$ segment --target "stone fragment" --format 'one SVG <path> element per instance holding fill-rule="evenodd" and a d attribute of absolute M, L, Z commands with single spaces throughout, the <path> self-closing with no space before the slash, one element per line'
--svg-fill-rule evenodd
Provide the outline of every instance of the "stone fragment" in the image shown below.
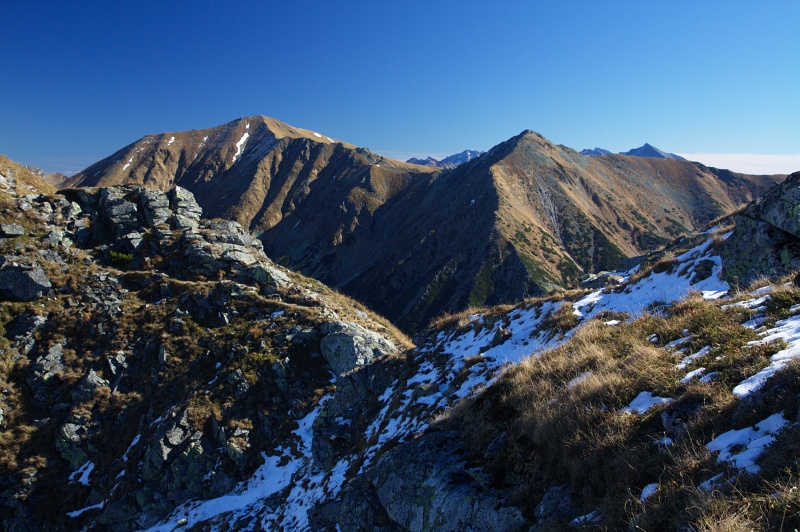
<path fill-rule="evenodd" d="M 23 236 L 25 233 L 25 228 L 21 224 L 17 223 L 12 223 L 8 224 L 0 224 L 0 236 L 7 237 L 14 237 Z"/>

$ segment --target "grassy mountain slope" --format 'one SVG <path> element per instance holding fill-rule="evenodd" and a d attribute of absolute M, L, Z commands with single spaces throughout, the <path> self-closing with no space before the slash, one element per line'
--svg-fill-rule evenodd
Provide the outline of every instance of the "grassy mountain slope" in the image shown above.
<path fill-rule="evenodd" d="M 260 237 L 270 257 L 360 299 L 410 332 L 418 330 L 442 311 L 456 311 L 471 305 L 513 302 L 557 288 L 575 286 L 583 274 L 620 268 L 628 258 L 638 256 L 750 201 L 783 176 L 748 176 L 719 172 L 691 162 L 619 156 L 585 157 L 568 148 L 557 146 L 528 130 L 455 169 L 441 171 L 392 160 L 265 117 L 250 117 L 208 130 L 148 136 L 78 174 L 69 184 L 79 186 L 130 183 L 166 190 L 177 184 L 192 191 L 208 215 L 235 219 Z"/>

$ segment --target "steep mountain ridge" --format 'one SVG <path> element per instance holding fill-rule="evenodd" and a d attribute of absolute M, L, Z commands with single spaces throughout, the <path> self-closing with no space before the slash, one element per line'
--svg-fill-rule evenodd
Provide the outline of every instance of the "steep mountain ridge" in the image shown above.
<path fill-rule="evenodd" d="M 262 117 L 250 117 L 208 130 L 146 137 L 75 176 L 70 185 L 135 184 L 166 190 L 177 184 L 193 192 L 208 215 L 234 219 L 260 237 L 270 257 L 365 302 L 412 333 L 443 311 L 457 311 L 467 306 L 512 302 L 556 288 L 574 286 L 583 274 L 620 268 L 628 258 L 638 256 L 752 200 L 781 176 L 724 175 L 695 163 L 621 156 L 586 158 L 529 130 L 454 168 L 445 171 L 400 162 Z"/>
<path fill-rule="evenodd" d="M 69 189 L 45 195 L 0 167 L 0 479 L 0 518 L 6 530 L 384 530 L 514 531 L 592 526 L 614 529 L 706 528 L 722 523 L 734 529 L 800 527 L 797 442 L 800 431 L 800 290 L 785 278 L 733 290 L 723 279 L 729 240 L 744 257 L 761 245 L 749 223 L 718 225 L 693 237 L 683 237 L 606 288 L 580 290 L 447 316 L 415 337 L 415 347 L 388 323 L 320 283 L 277 266 L 264 255 L 260 242 L 233 221 L 203 219 L 195 197 L 179 186 L 167 193 L 138 186 Z M 545 142 L 528 131 L 467 170 L 476 195 L 459 198 L 458 207 L 483 202 L 498 213 L 500 169 L 522 146 Z M 800 172 L 746 212 L 798 239 L 795 212 Z M 445 188 L 464 174 L 440 173 L 429 177 Z M 800 246 L 774 249 L 796 264 Z M 563 154 L 554 146 L 548 156 L 557 161 Z"/>

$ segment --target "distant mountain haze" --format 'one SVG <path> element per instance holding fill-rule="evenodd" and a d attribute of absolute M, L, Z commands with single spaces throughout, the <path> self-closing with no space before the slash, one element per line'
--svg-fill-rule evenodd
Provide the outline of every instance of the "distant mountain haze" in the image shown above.
<path fill-rule="evenodd" d="M 576 286 L 583 274 L 620 268 L 624 263 L 749 202 L 785 176 L 751 176 L 713 169 L 689 161 L 616 155 L 588 158 L 569 148 L 555 145 L 534 131 L 526 131 L 449 170 L 399 162 L 312 131 L 295 128 L 270 118 L 259 116 L 239 119 L 215 128 L 146 136 L 69 179 L 67 186 L 104 186 L 128 183 L 166 190 L 179 185 L 193 192 L 207 216 L 234 219 L 259 236 L 269 257 L 355 297 L 412 333 L 444 311 L 458 311 L 468 306 L 511 302 L 559 288 Z"/>
<path fill-rule="evenodd" d="M 441 168 L 450 169 L 469 161 L 479 156 L 485 152 L 470 150 L 466 150 L 459 153 L 443 158 L 441 161 L 431 157 L 425 159 L 413 158 L 407 160 L 408 163 Z"/>
<path fill-rule="evenodd" d="M 682 161 L 687 160 L 680 156 L 672 153 L 665 152 L 655 147 L 646 142 L 642 147 L 632 149 L 626 152 L 620 152 L 620 155 L 624 155 L 640 157 L 673 159 Z M 580 153 L 586 156 L 598 156 L 611 154 L 611 152 L 601 148 L 597 147 L 593 149 L 583 149 Z"/>

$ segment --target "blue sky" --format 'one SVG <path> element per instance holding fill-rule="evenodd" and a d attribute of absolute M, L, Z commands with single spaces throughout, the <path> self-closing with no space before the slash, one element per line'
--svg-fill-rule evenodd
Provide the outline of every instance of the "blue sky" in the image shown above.
<path fill-rule="evenodd" d="M 650 143 L 662 149 L 680 154 L 733 155 L 732 170 L 744 169 L 742 156 L 781 155 L 786 172 L 800 169 L 800 2 L 677 1 L 663 2 L 497 2 L 269 1 L 226 3 L 216 1 L 68 2 L 5 1 L 0 46 L 0 152 L 19 162 L 66 173 L 77 171 L 147 134 L 216 126 L 242 116 L 263 114 L 398 158 L 442 156 L 466 149 L 485 150 L 528 128 L 575 149 L 599 146 L 617 152 Z"/>

